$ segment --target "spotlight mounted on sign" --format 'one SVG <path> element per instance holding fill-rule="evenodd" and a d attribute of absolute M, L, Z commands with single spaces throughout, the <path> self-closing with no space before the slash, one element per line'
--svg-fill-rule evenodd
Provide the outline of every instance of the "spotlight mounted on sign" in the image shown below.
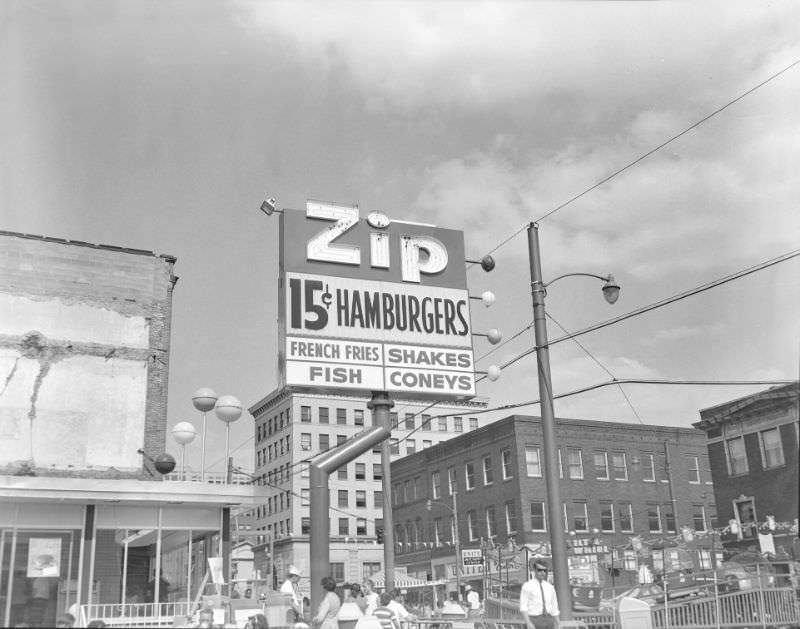
<path fill-rule="evenodd" d="M 465 260 L 466 263 L 475 264 L 479 264 L 485 272 L 489 272 L 494 269 L 496 264 L 495 261 L 491 255 L 487 255 L 478 260 Z"/>
<path fill-rule="evenodd" d="M 487 290 L 479 296 L 474 296 L 470 295 L 469 298 L 473 300 L 479 300 L 483 302 L 486 307 L 490 307 L 495 303 L 496 299 L 495 294 Z"/>
<path fill-rule="evenodd" d="M 269 216 L 276 212 L 281 213 L 283 211 L 276 208 L 276 200 L 273 198 L 269 198 L 261 203 L 260 210 Z"/>
<path fill-rule="evenodd" d="M 486 337 L 489 342 L 494 345 L 498 343 L 502 340 L 502 334 L 499 330 L 492 328 L 486 333 L 481 333 L 473 332 L 472 335 L 475 336 Z"/>

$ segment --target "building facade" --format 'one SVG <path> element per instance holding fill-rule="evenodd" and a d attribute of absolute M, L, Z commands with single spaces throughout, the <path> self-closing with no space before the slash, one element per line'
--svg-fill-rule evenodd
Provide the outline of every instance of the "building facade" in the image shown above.
<path fill-rule="evenodd" d="M 204 584 L 208 558 L 224 556 L 230 509 L 256 503 L 255 487 L 164 481 L 151 462 L 165 451 L 167 422 L 167 380 L 170 350 L 174 257 L 139 250 L 0 231 L 0 483 L 0 626 L 55 626 L 56 617 L 69 609 L 80 610 L 84 622 L 105 610 L 118 617 L 133 605 L 143 604 L 156 617 L 161 603 L 188 607 Z"/>
<path fill-rule="evenodd" d="M 273 571 L 279 585 L 289 566 L 294 564 L 303 574 L 300 586 L 308 593 L 309 566 L 310 498 L 308 461 L 317 454 L 343 443 L 372 423 L 367 396 L 320 394 L 284 386 L 249 408 L 255 420 L 255 481 L 267 490 L 267 501 L 240 519 L 244 526 L 251 526 L 256 536 L 256 568 L 264 574 L 269 574 L 268 548 L 271 543 L 274 553 Z M 359 581 L 383 568 L 383 549 L 381 537 L 383 514 L 382 470 L 379 445 L 374 450 L 359 457 L 330 476 L 331 505 L 330 554 L 332 572 L 337 581 Z M 393 425 L 391 451 L 393 459 L 409 455 L 479 428 L 486 422 L 478 413 L 487 405 L 481 400 L 447 404 L 396 400 L 391 415 Z"/>
<path fill-rule="evenodd" d="M 798 415 L 800 385 L 794 383 L 777 387 L 699 411 L 702 420 L 693 425 L 705 432 L 722 534 L 722 544 L 732 553 L 746 551 L 767 552 L 779 557 L 800 559 L 800 549 L 797 542 L 798 520 L 798 442 L 800 435 Z"/>
<path fill-rule="evenodd" d="M 526 578 L 527 557 L 550 554 L 541 419 L 514 415 L 435 447 L 405 457 L 392 464 L 396 562 L 414 576 L 450 579 L 447 589 L 452 592 L 458 581 L 479 588 L 517 585 Z M 571 577 L 579 581 L 611 586 L 637 582 L 639 566 L 644 563 L 656 574 L 672 563 L 687 561 L 676 540 L 688 528 L 701 534 L 709 530 L 714 516 L 712 484 L 701 430 L 568 419 L 558 419 L 556 423 L 564 529 L 567 535 Z M 460 575 L 456 574 L 456 539 L 461 550 Z M 711 562 L 706 550 L 697 555 L 698 561 Z"/>

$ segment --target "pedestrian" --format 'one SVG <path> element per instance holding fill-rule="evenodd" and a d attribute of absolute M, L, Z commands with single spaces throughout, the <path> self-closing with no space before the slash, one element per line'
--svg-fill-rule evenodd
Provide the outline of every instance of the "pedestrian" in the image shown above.
<path fill-rule="evenodd" d="M 320 629 L 339 629 L 337 617 L 341 606 L 341 602 L 338 596 L 335 592 L 336 588 L 336 581 L 331 577 L 324 577 L 321 581 L 322 588 L 325 590 L 325 594 L 320 604 L 316 614 L 312 620 L 314 626 Z"/>
<path fill-rule="evenodd" d="M 366 602 L 366 607 L 364 611 L 365 615 L 371 615 L 374 610 L 380 605 L 380 597 L 376 591 L 375 593 L 375 584 L 373 580 L 368 578 L 369 579 L 364 580 L 362 587 L 364 599 Z"/>
<path fill-rule="evenodd" d="M 287 573 L 287 577 L 280 589 L 280 593 L 292 596 L 292 607 L 295 613 L 295 621 L 303 621 L 303 599 L 299 590 L 300 572 L 294 565 L 290 565 Z"/>
<path fill-rule="evenodd" d="M 415 621 L 416 617 L 408 611 L 403 601 L 403 596 L 402 592 L 399 588 L 395 588 L 390 593 L 391 599 L 387 606 L 394 611 L 397 617 L 400 622 Z"/>
<path fill-rule="evenodd" d="M 245 629 L 269 629 L 268 622 L 264 614 L 258 613 L 249 617 L 245 625 Z"/>
<path fill-rule="evenodd" d="M 480 596 L 477 591 L 472 588 L 468 583 L 465 587 L 466 600 L 468 607 L 468 615 L 472 618 L 480 616 L 480 606 L 481 608 Z"/>
<path fill-rule="evenodd" d="M 533 559 L 533 567 L 535 576 L 521 586 L 519 608 L 523 615 L 528 629 L 553 629 L 558 626 L 558 617 L 560 613 L 555 588 L 547 581 L 548 567 L 542 560 Z"/>
<path fill-rule="evenodd" d="M 380 605 L 371 614 L 380 621 L 382 629 L 401 629 L 399 619 L 395 611 L 390 605 L 393 602 L 391 592 L 385 591 L 380 594 Z"/>

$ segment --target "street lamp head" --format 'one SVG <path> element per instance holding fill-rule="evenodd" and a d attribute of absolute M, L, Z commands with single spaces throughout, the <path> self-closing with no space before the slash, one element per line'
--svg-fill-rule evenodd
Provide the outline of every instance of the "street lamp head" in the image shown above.
<path fill-rule="evenodd" d="M 431 511 L 432 506 L 432 502 L 429 498 L 426 502 L 426 509 L 427 511 Z"/>
<path fill-rule="evenodd" d="M 604 297 L 608 303 L 613 305 L 618 299 L 620 291 L 620 286 L 616 282 L 613 275 L 609 274 L 604 285 L 603 285 L 602 289 Z"/>

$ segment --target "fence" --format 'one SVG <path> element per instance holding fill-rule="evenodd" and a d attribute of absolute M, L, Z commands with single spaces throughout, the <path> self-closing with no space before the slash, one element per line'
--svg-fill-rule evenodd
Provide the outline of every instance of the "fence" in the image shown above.
<path fill-rule="evenodd" d="M 85 626 L 89 621 L 98 619 L 104 621 L 108 627 L 172 627 L 175 617 L 190 616 L 196 607 L 195 603 L 187 602 L 177 602 L 173 603 L 113 604 L 101 604 L 81 605 L 81 626 Z"/>

